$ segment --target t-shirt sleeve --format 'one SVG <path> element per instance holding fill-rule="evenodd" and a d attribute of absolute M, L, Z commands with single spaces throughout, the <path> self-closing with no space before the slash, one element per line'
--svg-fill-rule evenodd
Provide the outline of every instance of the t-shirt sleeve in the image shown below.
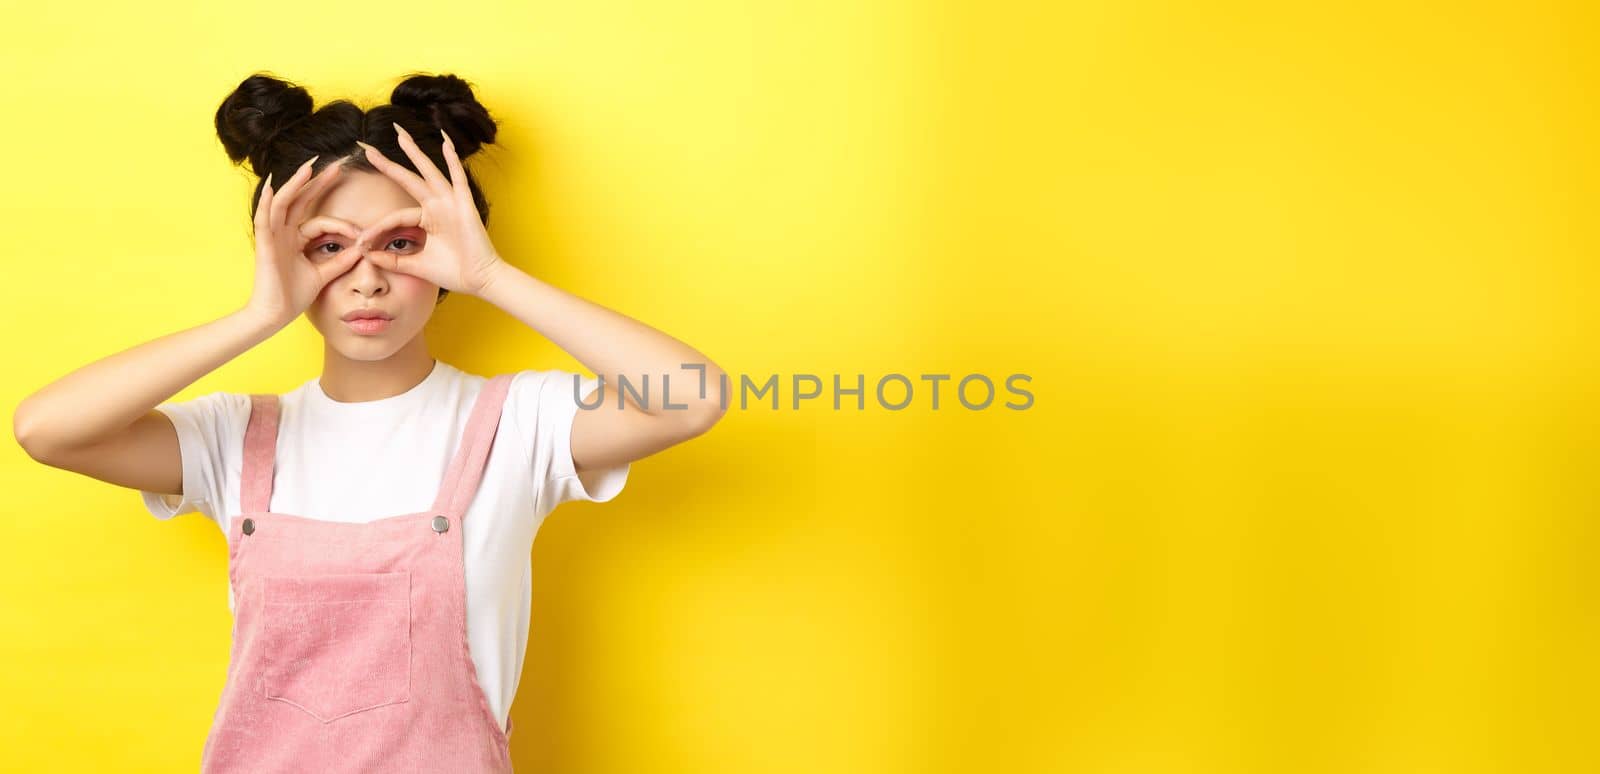
<path fill-rule="evenodd" d="M 580 406 L 574 391 L 574 380 L 578 381 L 578 395 L 591 404 L 590 392 L 598 386 L 599 379 L 564 370 L 521 371 L 514 375 L 510 389 L 515 426 L 525 441 L 535 485 L 535 496 L 542 501 L 542 511 L 572 500 L 606 502 L 616 497 L 624 487 L 631 467 L 628 463 L 577 475 L 571 452 L 571 430 Z"/>
<path fill-rule="evenodd" d="M 250 413 L 249 395 L 215 392 L 186 401 L 164 403 L 155 407 L 171 420 L 177 434 L 182 462 L 182 494 L 177 496 L 147 491 L 140 491 L 145 507 L 157 519 L 168 519 L 184 513 L 199 512 L 215 521 L 218 511 L 225 511 L 226 494 L 241 468 L 243 437 Z"/>

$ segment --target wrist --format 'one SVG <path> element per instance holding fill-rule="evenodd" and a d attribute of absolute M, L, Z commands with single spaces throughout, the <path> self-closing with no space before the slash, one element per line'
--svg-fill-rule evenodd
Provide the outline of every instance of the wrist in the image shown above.
<path fill-rule="evenodd" d="M 493 291 L 501 282 L 501 278 L 506 274 L 517 271 L 516 268 L 497 255 L 489 264 L 482 274 L 482 278 L 477 287 L 470 293 L 486 301 L 493 301 L 490 297 Z"/>
<path fill-rule="evenodd" d="M 270 336 L 288 324 L 289 321 L 280 319 L 276 316 L 259 311 L 252 307 L 247 306 L 237 310 L 230 316 L 237 320 L 254 333 L 263 338 Z"/>

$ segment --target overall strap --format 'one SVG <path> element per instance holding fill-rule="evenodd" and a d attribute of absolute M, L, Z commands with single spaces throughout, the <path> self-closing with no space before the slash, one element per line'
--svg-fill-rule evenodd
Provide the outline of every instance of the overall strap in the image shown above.
<path fill-rule="evenodd" d="M 241 485 L 241 512 L 255 513 L 268 511 L 272 491 L 276 443 L 279 421 L 279 401 L 277 395 L 263 394 L 251 394 L 251 412 L 244 439 Z"/>
<path fill-rule="evenodd" d="M 459 523 L 476 494 L 493 441 L 497 433 L 504 402 L 513 374 L 501 374 L 490 378 L 480 390 L 466 428 L 456 452 L 447 470 L 434 504 L 434 510 L 447 516 Z"/>

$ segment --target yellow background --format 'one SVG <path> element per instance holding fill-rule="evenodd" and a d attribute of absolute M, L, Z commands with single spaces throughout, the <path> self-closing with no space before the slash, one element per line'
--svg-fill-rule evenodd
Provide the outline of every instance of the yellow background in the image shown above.
<path fill-rule="evenodd" d="M 214 108 L 247 73 L 263 69 L 306 84 L 315 98 L 379 103 L 409 70 L 462 74 L 501 121 L 501 146 L 472 161 L 495 209 L 490 236 L 522 269 L 683 338 L 736 375 L 1031 374 L 1032 409 L 972 411 L 920 394 L 909 410 L 831 411 L 831 401 L 732 411 L 710 434 L 635 465 L 627 490 L 612 504 L 568 504 L 550 517 L 536 543 L 533 637 L 513 714 L 518 768 L 562 772 L 1568 772 L 1595 768 L 1597 607 L 1594 13 L 1574 3 L 525 2 L 4 5 L 3 98 L 5 405 L 91 360 L 233 311 L 250 293 L 249 175 L 229 165 L 211 128 Z M 0 450 L 0 749 L 16 771 L 194 770 L 223 681 L 229 633 L 223 536 L 198 514 L 158 523 L 129 491 L 36 464 L 13 443 Z M 582 366 L 493 306 L 459 295 L 440 307 L 430 334 L 436 355 L 475 372 Z M 321 340 L 303 320 L 180 393 L 286 391 L 319 373 Z"/>

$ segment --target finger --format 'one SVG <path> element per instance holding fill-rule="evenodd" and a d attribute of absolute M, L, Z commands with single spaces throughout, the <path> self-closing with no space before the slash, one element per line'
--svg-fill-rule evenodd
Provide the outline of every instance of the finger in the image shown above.
<path fill-rule="evenodd" d="M 405 269 L 401 268 L 400 263 L 401 257 L 395 254 L 386 251 L 376 250 L 370 250 L 365 253 L 367 258 L 380 268 L 387 271 L 404 273 Z"/>
<path fill-rule="evenodd" d="M 428 156 L 423 152 L 410 135 L 396 122 L 392 122 L 396 132 L 399 145 L 411 160 L 427 183 L 431 190 L 437 194 L 444 194 L 449 190 L 450 186 L 443 175 Z"/>
<path fill-rule="evenodd" d="M 285 183 L 281 190 L 275 195 L 270 214 L 270 224 L 274 226 L 280 226 L 285 223 L 285 217 L 287 209 L 310 176 L 313 164 L 319 156 L 314 156 L 301 165 L 294 174 Z"/>
<path fill-rule="evenodd" d="M 464 207 L 473 206 L 472 199 L 464 167 L 447 132 L 441 128 L 441 134 L 444 138 L 443 153 L 451 176 L 451 186 L 455 194 L 458 206 Z"/>
<path fill-rule="evenodd" d="M 341 219 L 323 215 L 311 219 L 300 225 L 299 232 L 302 239 L 308 242 L 322 235 L 332 233 L 340 234 L 349 238 L 352 244 L 360 240 L 361 232 L 355 225 Z"/>
<path fill-rule="evenodd" d="M 361 231 L 357 238 L 358 243 L 370 247 L 370 240 L 378 237 L 396 228 L 419 225 L 424 211 L 420 206 L 398 210 L 393 212 Z"/>
<path fill-rule="evenodd" d="M 279 189 L 274 191 L 273 201 L 269 211 L 269 225 L 273 227 L 281 227 L 286 221 L 287 209 L 293 204 L 297 194 L 303 187 L 306 181 L 310 178 L 315 160 L 318 156 L 314 156 L 301 165 L 295 172 Z"/>
<path fill-rule="evenodd" d="M 287 216 L 287 223 L 300 223 L 306 212 L 313 210 L 337 179 L 346 159 L 341 158 L 332 163 L 316 174 L 289 208 Z"/>
<path fill-rule="evenodd" d="M 365 149 L 368 161 L 383 174 L 396 182 L 420 204 L 428 199 L 431 194 L 425 181 L 414 173 L 386 157 L 377 148 L 357 140 L 357 144 Z"/>
<path fill-rule="evenodd" d="M 258 234 L 266 231 L 268 227 L 272 194 L 271 181 L 272 176 L 270 171 L 263 183 L 258 199 L 254 219 L 254 225 Z"/>
<path fill-rule="evenodd" d="M 337 254 L 333 260 L 320 264 L 316 264 L 316 268 L 320 281 L 325 285 L 347 272 L 363 257 L 364 253 L 358 246 L 352 246 Z"/>

